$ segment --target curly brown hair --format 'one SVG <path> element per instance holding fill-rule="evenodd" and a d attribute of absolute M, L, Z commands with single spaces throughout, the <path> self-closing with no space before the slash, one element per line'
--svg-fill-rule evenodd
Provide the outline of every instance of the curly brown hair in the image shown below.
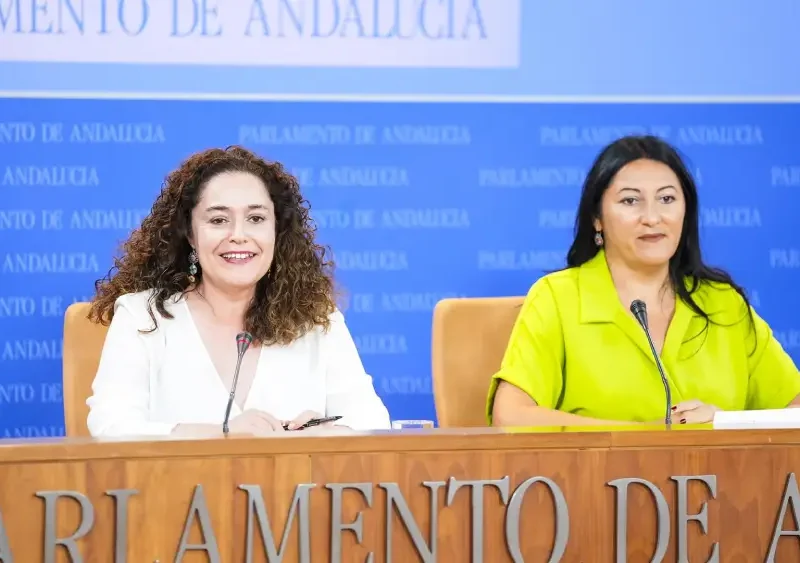
<path fill-rule="evenodd" d="M 114 259 L 114 265 L 105 278 L 96 281 L 96 295 L 92 301 L 89 319 L 107 325 L 113 317 L 115 301 L 124 294 L 153 290 L 148 309 L 154 324 L 152 332 L 158 325 L 152 306 L 165 318 L 173 318 L 165 309 L 164 302 L 177 293 L 184 294 L 195 286 L 189 280 L 191 214 L 208 180 L 224 172 L 247 172 L 261 179 L 268 191 L 275 208 L 276 238 L 273 262 L 270 273 L 257 282 L 254 298 L 245 316 L 245 329 L 261 344 L 288 344 L 318 326 L 329 329 L 329 316 L 336 308 L 332 271 L 334 266 L 327 248 L 315 243 L 316 226 L 310 216 L 310 206 L 301 194 L 297 180 L 279 163 L 266 161 L 242 147 L 235 146 L 225 149 L 211 149 L 192 155 L 167 177 L 150 213 L 122 246 L 122 256 Z"/>

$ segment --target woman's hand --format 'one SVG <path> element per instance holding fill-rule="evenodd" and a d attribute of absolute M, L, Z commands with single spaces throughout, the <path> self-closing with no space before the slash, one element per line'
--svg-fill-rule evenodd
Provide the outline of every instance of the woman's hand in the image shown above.
<path fill-rule="evenodd" d="M 721 409 L 715 406 L 706 404 L 698 400 L 685 401 L 673 406 L 672 413 L 672 418 L 673 422 L 677 421 L 681 424 L 695 424 L 713 422 L 714 414 Z"/>
<path fill-rule="evenodd" d="M 323 415 L 314 411 L 304 411 L 290 421 L 289 420 L 287 430 L 296 430 L 311 420 L 319 418 L 323 418 Z M 333 421 L 319 425 L 312 427 L 314 428 L 324 428 L 333 426 Z"/>
<path fill-rule="evenodd" d="M 284 432 L 283 422 L 277 419 L 268 413 L 253 409 L 249 409 L 230 421 L 229 426 L 230 433 L 239 433 L 256 434 L 278 432 Z"/>

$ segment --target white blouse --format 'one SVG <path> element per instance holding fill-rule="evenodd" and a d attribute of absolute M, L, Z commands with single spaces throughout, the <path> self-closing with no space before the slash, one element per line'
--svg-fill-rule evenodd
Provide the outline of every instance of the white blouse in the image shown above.
<path fill-rule="evenodd" d="M 154 327 L 146 307 L 151 291 L 123 295 L 117 299 L 93 387 L 93 395 L 86 401 L 89 408 L 88 427 L 92 437 L 168 435 L 176 425 L 194 423 L 217 424 L 221 427 L 230 392 L 220 379 L 191 316 L 185 299 L 178 295 L 166 302 L 165 307 L 175 318 L 166 320 L 154 309 L 159 328 L 149 333 L 138 332 Z M 372 378 L 366 373 L 342 314 L 337 310 L 331 316 L 331 325 L 327 334 L 320 326 L 288 345 L 275 345 L 262 347 L 255 376 L 243 409 L 234 402 L 230 416 L 231 420 L 244 410 L 255 409 L 263 411 L 281 420 L 291 420 L 304 411 L 311 410 L 328 416 L 341 415 L 338 424 L 358 430 L 382 429 L 390 427 L 389 413 L 374 389 Z"/>

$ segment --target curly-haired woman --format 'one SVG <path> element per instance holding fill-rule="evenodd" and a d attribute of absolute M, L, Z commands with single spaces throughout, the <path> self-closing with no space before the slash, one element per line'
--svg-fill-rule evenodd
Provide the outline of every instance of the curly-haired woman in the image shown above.
<path fill-rule="evenodd" d="M 141 227 L 133 232 L 108 276 L 99 282 L 89 318 L 109 326 L 91 398 L 88 425 L 92 436 L 191 435 L 215 434 L 221 430 L 238 356 L 237 335 L 245 331 L 252 335 L 252 344 L 242 357 L 229 431 L 248 433 L 281 432 L 322 416 L 342 416 L 336 424 L 356 429 L 388 428 L 389 415 L 364 369 L 341 312 L 336 307 L 330 263 L 323 248 L 314 242 L 314 228 L 296 180 L 278 163 L 269 163 L 241 147 L 208 150 L 192 156 L 166 178 L 165 185 Z"/>

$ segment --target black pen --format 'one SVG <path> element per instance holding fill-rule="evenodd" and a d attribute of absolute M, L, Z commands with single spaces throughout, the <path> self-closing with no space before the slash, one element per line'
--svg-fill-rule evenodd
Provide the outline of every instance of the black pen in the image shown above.
<path fill-rule="evenodd" d="M 321 425 L 326 423 L 340 420 L 343 416 L 329 416 L 331 417 L 318 418 L 312 419 L 294 430 L 300 430 L 311 427 Z M 288 430 L 289 425 L 288 424 L 284 425 L 284 430 Z"/>

